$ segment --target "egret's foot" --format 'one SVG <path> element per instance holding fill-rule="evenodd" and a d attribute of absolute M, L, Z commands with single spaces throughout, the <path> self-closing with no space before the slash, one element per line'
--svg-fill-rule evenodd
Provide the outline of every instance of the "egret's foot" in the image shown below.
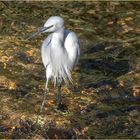
<path fill-rule="evenodd" d="M 56 109 L 57 111 L 66 112 L 68 111 L 68 109 L 66 105 L 62 103 L 59 103 L 56 107 Z"/>

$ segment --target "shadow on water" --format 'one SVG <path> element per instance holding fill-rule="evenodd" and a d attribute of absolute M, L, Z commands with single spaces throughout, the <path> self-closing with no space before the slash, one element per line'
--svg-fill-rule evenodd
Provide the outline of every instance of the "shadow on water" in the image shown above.
<path fill-rule="evenodd" d="M 120 76 L 128 72 L 129 72 L 129 65 L 127 60 L 117 60 L 117 61 L 111 58 L 106 58 L 108 59 L 100 60 L 88 59 L 84 61 L 81 63 L 81 67 L 82 67 L 86 70 L 94 69 L 98 69 L 102 71 L 107 73 L 108 74 L 113 74 L 114 78 L 116 76 Z"/>
<path fill-rule="evenodd" d="M 129 72 L 129 62 L 128 60 L 118 59 L 117 59 L 116 55 L 118 55 L 122 52 L 123 48 L 115 44 L 108 46 L 106 45 L 110 43 L 99 43 L 89 49 L 86 53 L 90 54 L 91 56 L 91 58 L 88 58 L 82 60 L 80 64 L 81 69 L 84 69 L 86 73 L 86 71 L 87 71 L 96 69 L 101 71 L 107 74 L 107 75 L 111 75 L 111 74 L 115 77 L 117 77 L 125 74 Z M 104 55 L 100 57 L 98 55 L 101 51 L 101 55 Z M 96 58 L 92 58 L 93 56 Z M 97 59 L 96 57 L 94 56 L 97 56 Z"/>

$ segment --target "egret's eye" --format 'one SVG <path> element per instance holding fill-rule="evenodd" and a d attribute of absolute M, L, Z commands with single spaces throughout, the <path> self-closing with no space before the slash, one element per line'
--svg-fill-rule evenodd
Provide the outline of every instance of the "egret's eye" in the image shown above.
<path fill-rule="evenodd" d="M 48 29 L 52 28 L 54 25 L 49 25 L 51 26 L 45 27 Z"/>
<path fill-rule="evenodd" d="M 54 27 L 56 25 L 51 25 L 50 28 Z"/>
<path fill-rule="evenodd" d="M 51 25 L 47 28 L 51 28 L 55 25 Z"/>

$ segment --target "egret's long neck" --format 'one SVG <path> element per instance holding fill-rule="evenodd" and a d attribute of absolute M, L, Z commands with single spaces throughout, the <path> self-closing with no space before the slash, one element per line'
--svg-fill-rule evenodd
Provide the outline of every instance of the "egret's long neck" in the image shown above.
<path fill-rule="evenodd" d="M 61 29 L 53 33 L 52 40 L 52 47 L 62 47 L 64 44 L 63 45 L 64 41 L 64 28 L 61 28 Z"/>

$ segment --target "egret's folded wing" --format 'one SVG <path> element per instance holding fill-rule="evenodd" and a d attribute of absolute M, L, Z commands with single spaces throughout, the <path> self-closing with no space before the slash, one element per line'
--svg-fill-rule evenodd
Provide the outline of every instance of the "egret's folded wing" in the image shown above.
<path fill-rule="evenodd" d="M 66 50 L 67 51 L 70 62 L 71 68 L 73 68 L 73 66 L 77 63 L 80 53 L 80 48 L 79 41 L 77 35 L 73 32 L 71 32 L 67 30 L 65 32 L 65 41 L 64 45 Z"/>

